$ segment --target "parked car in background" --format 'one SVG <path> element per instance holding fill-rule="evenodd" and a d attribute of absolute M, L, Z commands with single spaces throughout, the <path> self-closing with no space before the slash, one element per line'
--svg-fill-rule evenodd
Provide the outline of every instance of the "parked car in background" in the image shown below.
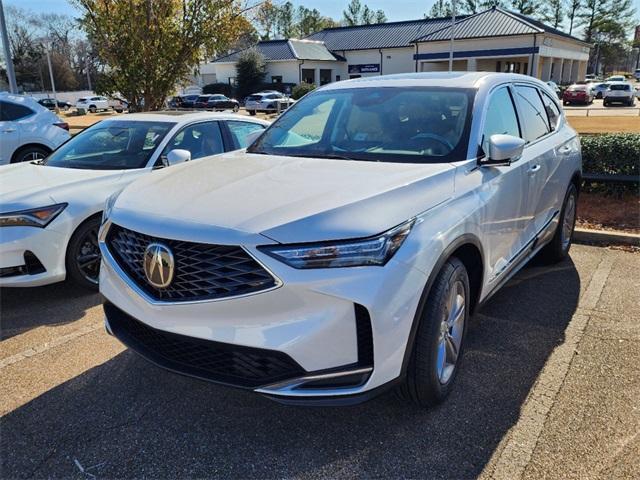
<path fill-rule="evenodd" d="M 466 328 L 472 313 L 539 252 L 552 262 L 566 258 L 571 245 L 581 173 L 580 138 L 567 122 L 553 91 L 541 81 L 524 75 L 479 72 L 437 73 L 376 76 L 326 85 L 304 96 L 246 150 L 223 155 L 215 162 L 195 162 L 139 179 L 109 201 L 99 239 L 103 259 L 100 282 L 108 331 L 143 356 L 172 371 L 257 392 L 284 403 L 353 404 L 398 385 L 401 395 L 424 407 L 442 402 L 451 391 L 464 353 Z M 534 292 L 542 299 L 554 292 Z"/>
<path fill-rule="evenodd" d="M 200 109 L 205 109 L 207 106 L 208 100 L 211 95 L 207 94 L 203 94 L 205 95 L 199 95 L 194 104 L 194 107 Z"/>
<path fill-rule="evenodd" d="M 109 104 L 107 98 L 103 96 L 95 96 L 91 97 L 83 97 L 79 99 L 76 103 L 76 108 L 94 113 L 101 111 L 105 111 L 109 109 Z"/>
<path fill-rule="evenodd" d="M 0 93 L 0 165 L 42 159 L 59 146 L 70 138 L 69 125 L 32 98 L 24 96 L 6 93 Z M 0 181 L 3 190 L 10 185 Z"/>
<path fill-rule="evenodd" d="M 61 101 L 57 101 L 57 104 L 55 99 L 51 98 L 44 98 L 37 100 L 38 103 L 49 110 L 55 111 L 57 105 L 58 109 L 63 110 L 67 110 L 73 106 L 68 102 Z"/>
<path fill-rule="evenodd" d="M 81 132 L 42 161 L 0 167 L 0 286 L 14 287 L 44 285 L 70 278 L 83 286 L 96 288 L 100 261 L 97 234 L 106 198 L 137 178 L 182 161 L 193 160 L 245 147 L 248 135 L 267 126 L 268 122 L 232 114 L 171 112 L 134 114 L 104 120 Z"/>
<path fill-rule="evenodd" d="M 636 69 L 634 73 L 634 78 L 638 81 L 640 81 L 640 69 Z"/>
<path fill-rule="evenodd" d="M 240 106 L 238 101 L 234 99 L 231 99 L 221 94 L 212 94 L 208 99 L 206 107 L 207 109 L 220 110 L 233 110 L 234 112 L 238 112 Z"/>
<path fill-rule="evenodd" d="M 295 101 L 276 91 L 266 91 L 250 95 L 245 102 L 245 109 L 248 111 L 250 115 L 254 115 L 258 112 L 265 113 L 272 113 L 284 110 L 295 103 Z"/>
<path fill-rule="evenodd" d="M 545 83 L 553 90 L 559 100 L 560 99 L 562 98 L 562 92 L 558 85 L 553 81 L 550 80 Z"/>
<path fill-rule="evenodd" d="M 119 97 L 112 97 L 108 99 L 108 103 L 109 107 L 118 113 L 121 113 L 128 109 L 128 101 L 123 98 Z"/>
<path fill-rule="evenodd" d="M 597 80 L 597 76 L 594 74 L 586 74 L 585 77 L 585 81 L 588 82 L 593 82 Z"/>
<path fill-rule="evenodd" d="M 575 84 L 570 86 L 564 91 L 562 99 L 563 101 L 563 105 L 568 105 L 578 103 L 587 105 L 592 103 L 594 99 L 593 91 L 586 85 Z"/>
<path fill-rule="evenodd" d="M 626 77 L 623 75 L 614 75 L 605 79 L 605 82 L 611 83 L 612 82 L 626 82 Z"/>
<path fill-rule="evenodd" d="M 195 108 L 195 102 L 197 101 L 200 96 L 199 94 L 188 94 L 190 95 L 185 95 L 180 97 L 180 103 L 181 103 L 179 108 Z"/>
<path fill-rule="evenodd" d="M 590 87 L 596 99 L 602 99 L 605 91 L 607 90 L 610 84 L 606 82 L 602 82 L 598 83 L 590 84 Z"/>
<path fill-rule="evenodd" d="M 609 88 L 604 92 L 603 103 L 604 106 L 608 106 L 615 103 L 620 103 L 629 106 L 633 106 L 635 102 L 635 90 L 629 82 L 613 82 L 609 84 Z"/>

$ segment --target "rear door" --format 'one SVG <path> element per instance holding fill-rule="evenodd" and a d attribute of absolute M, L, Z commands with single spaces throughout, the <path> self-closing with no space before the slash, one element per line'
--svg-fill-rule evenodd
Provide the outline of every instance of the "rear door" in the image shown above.
<path fill-rule="evenodd" d="M 531 84 L 516 84 L 515 89 L 517 106 L 523 129 L 523 137 L 526 143 L 523 155 L 523 166 L 527 181 L 525 193 L 526 202 L 524 210 L 525 232 L 526 242 L 532 242 L 552 221 L 558 213 L 557 202 L 557 197 L 558 186 L 554 184 L 559 180 L 555 174 L 559 166 L 559 158 L 561 154 L 562 142 L 557 134 L 556 129 L 560 114 L 555 102 L 550 99 L 535 86 Z M 550 123 L 549 111 L 553 112 L 554 124 Z"/>
<path fill-rule="evenodd" d="M 4 101 L 0 101 L 0 165 L 9 164 L 14 153 L 21 146 L 20 126 L 21 128 L 20 120 L 25 119 L 34 114 L 32 110 L 24 106 Z"/>

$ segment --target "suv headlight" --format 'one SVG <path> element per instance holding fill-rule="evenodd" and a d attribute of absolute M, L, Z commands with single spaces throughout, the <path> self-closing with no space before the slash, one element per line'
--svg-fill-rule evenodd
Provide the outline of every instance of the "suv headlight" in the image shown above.
<path fill-rule="evenodd" d="M 0 227 L 21 226 L 30 226 L 44 228 L 52 221 L 67 207 L 68 203 L 62 203 L 44 207 L 5 213 L 0 214 Z"/>
<path fill-rule="evenodd" d="M 260 251 L 296 269 L 329 268 L 364 266 L 383 266 L 388 262 L 403 243 L 415 223 L 415 219 L 410 220 L 379 235 L 362 239 L 326 242 L 313 244 L 281 245 L 272 245 L 257 247 Z"/>

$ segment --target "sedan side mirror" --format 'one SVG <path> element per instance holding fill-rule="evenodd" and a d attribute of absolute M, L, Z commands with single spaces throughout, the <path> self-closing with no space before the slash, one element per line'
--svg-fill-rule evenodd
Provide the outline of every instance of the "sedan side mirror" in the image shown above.
<path fill-rule="evenodd" d="M 264 132 L 266 130 L 262 129 L 258 129 L 253 131 L 246 135 L 245 140 L 247 147 L 251 146 Z"/>
<path fill-rule="evenodd" d="M 174 149 L 169 152 L 166 156 L 166 161 L 164 162 L 166 166 L 170 166 L 185 162 L 191 160 L 191 152 L 187 150 L 181 149 Z"/>
<path fill-rule="evenodd" d="M 510 135 L 498 134 L 490 136 L 489 143 L 489 148 L 488 157 L 480 161 L 480 166 L 507 166 L 521 157 L 526 142 L 521 138 Z"/>

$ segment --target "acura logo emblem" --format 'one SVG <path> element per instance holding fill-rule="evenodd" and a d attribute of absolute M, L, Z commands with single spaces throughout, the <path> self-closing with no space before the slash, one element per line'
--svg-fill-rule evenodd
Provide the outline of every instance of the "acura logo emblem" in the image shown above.
<path fill-rule="evenodd" d="M 165 245 L 158 243 L 151 243 L 146 248 L 144 256 L 144 270 L 148 283 L 157 288 L 165 288 L 170 285 L 174 274 L 174 258 L 170 249 Z"/>

